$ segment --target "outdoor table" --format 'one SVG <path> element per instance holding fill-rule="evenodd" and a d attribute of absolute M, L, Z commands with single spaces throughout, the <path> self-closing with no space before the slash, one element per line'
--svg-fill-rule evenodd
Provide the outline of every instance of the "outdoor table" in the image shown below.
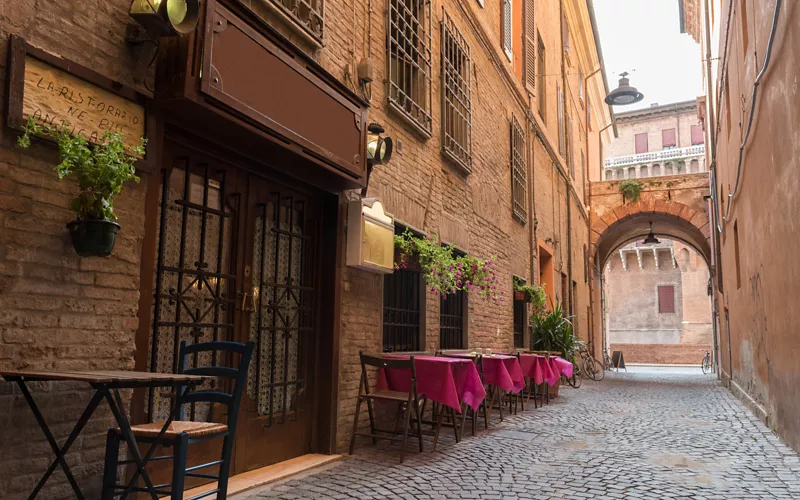
<path fill-rule="evenodd" d="M 482 357 L 484 376 L 484 383 L 494 385 L 505 391 L 511 392 L 515 394 L 520 392 L 525 386 L 524 378 L 518 358 L 515 356 L 496 354 L 491 355 L 483 355 Z"/>
<path fill-rule="evenodd" d="M 208 377 L 187 375 L 128 371 L 30 371 L 0 370 L 0 374 L 6 381 L 16 382 L 55 455 L 55 459 L 28 498 L 35 498 L 59 464 L 79 500 L 85 498 L 76 481 L 65 458 L 66 453 L 75 441 L 102 400 L 107 401 L 131 453 L 138 472 L 142 477 L 152 499 L 158 498 L 155 488 L 145 468 L 161 438 L 175 418 L 181 397 L 176 397 L 174 406 L 160 433 L 146 455 L 142 457 L 133 434 L 119 391 L 121 389 L 166 387 L 184 388 L 182 396 L 196 385 L 200 384 Z M 65 381 L 86 383 L 93 389 L 94 394 L 75 426 L 64 443 L 60 448 L 27 387 L 27 382 L 41 382 L 44 381 Z M 133 479 L 127 488 L 132 486 Z"/>
<path fill-rule="evenodd" d="M 472 360 L 460 358 L 451 358 L 421 355 L 414 355 L 417 382 L 417 393 L 421 396 L 451 408 L 460 413 L 461 409 L 461 402 L 465 403 L 477 411 L 485 397 L 486 393 L 478 372 Z M 387 388 L 405 392 L 410 390 L 410 383 L 411 375 L 409 370 L 387 370 L 381 369 L 378 373 L 377 388 L 382 389 Z M 386 357 L 410 357 L 402 354 L 387 354 Z"/>
<path fill-rule="evenodd" d="M 556 373 L 563 375 L 568 378 L 572 377 L 573 373 L 573 365 L 571 362 L 564 359 L 558 356 L 551 356 L 550 360 Z"/>

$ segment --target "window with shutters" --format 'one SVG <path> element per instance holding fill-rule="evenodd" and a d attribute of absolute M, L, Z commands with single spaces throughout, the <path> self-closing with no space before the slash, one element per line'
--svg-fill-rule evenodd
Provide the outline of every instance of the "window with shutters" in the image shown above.
<path fill-rule="evenodd" d="M 701 125 L 691 125 L 691 141 L 692 145 L 699 145 L 704 144 L 704 135 Z"/>
<path fill-rule="evenodd" d="M 431 0 L 388 0 L 388 30 L 387 34 L 389 51 L 388 63 L 388 101 L 391 108 L 397 111 L 426 136 L 430 136 L 432 130 L 431 107 L 432 51 L 431 18 Z"/>
<path fill-rule="evenodd" d="M 591 105 L 590 98 L 588 94 L 586 97 L 586 111 L 587 127 L 589 131 L 593 130 L 592 124 Z"/>
<path fill-rule="evenodd" d="M 589 205 L 588 196 L 588 190 L 586 184 L 585 158 L 583 150 L 581 150 L 581 157 L 580 155 L 581 161 L 580 165 L 581 181 L 581 189 L 583 190 L 584 200 L 584 204 L 588 206 Z"/>
<path fill-rule="evenodd" d="M 537 96 L 538 112 L 543 121 L 546 123 L 547 119 L 546 114 L 546 101 L 547 95 L 546 76 L 545 53 L 545 47 L 541 37 L 537 29 L 537 53 L 536 57 L 537 61 L 536 67 L 538 72 L 538 88 L 539 88 Z"/>
<path fill-rule="evenodd" d="M 658 301 L 659 313 L 664 314 L 668 314 L 675 313 L 675 293 L 673 285 L 659 285 L 657 289 L 658 291 Z"/>
<path fill-rule="evenodd" d="M 557 86 L 557 112 L 558 132 L 559 152 L 562 157 L 566 158 L 566 143 L 564 117 L 564 103 L 563 94 L 560 86 Z"/>
<path fill-rule="evenodd" d="M 451 159 L 469 173 L 472 167 L 471 142 L 471 89 L 470 85 L 471 65 L 470 49 L 466 41 L 449 16 L 443 9 L 443 18 L 441 26 L 441 49 L 443 98 L 442 103 L 442 128 L 443 132 L 442 149 L 444 155 Z"/>
<path fill-rule="evenodd" d="M 579 69 L 578 75 L 579 81 L 579 98 L 582 102 L 584 99 L 584 76 L 582 70 Z"/>
<path fill-rule="evenodd" d="M 676 131 L 673 127 L 672 129 L 666 129 L 662 130 L 662 149 L 668 149 L 675 148 L 677 145 L 676 135 Z"/>
<path fill-rule="evenodd" d="M 537 45 L 535 23 L 535 0 L 524 0 L 524 36 L 525 44 L 523 49 L 524 53 L 524 82 L 527 88 L 530 92 L 534 92 L 536 85 L 536 51 Z"/>
<path fill-rule="evenodd" d="M 637 154 L 644 153 L 648 152 L 648 134 L 646 133 L 635 134 L 635 153 Z"/>
<path fill-rule="evenodd" d="M 563 37 L 564 51 L 569 63 L 570 49 L 570 34 L 567 22 L 566 17 L 562 17 Z"/>
<path fill-rule="evenodd" d="M 526 151 L 526 140 L 525 131 L 514 116 L 512 116 L 510 129 L 512 177 L 512 192 L 513 214 L 516 218 L 524 224 L 527 220 L 527 209 L 526 200 L 527 184 Z"/>
<path fill-rule="evenodd" d="M 572 121 L 571 115 L 568 115 L 567 122 L 567 155 L 568 153 L 567 161 L 569 166 L 571 178 L 574 180 L 576 179 L 575 172 L 574 149 L 574 141 Z"/>
<path fill-rule="evenodd" d="M 511 62 L 513 59 L 513 37 L 512 33 L 513 17 L 512 0 L 503 0 L 502 24 L 503 26 L 502 34 L 503 38 L 502 43 L 505 54 Z"/>

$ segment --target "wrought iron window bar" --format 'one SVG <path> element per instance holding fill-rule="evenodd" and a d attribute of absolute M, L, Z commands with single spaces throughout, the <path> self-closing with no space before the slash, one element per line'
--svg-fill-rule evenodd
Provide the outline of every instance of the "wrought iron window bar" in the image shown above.
<path fill-rule="evenodd" d="M 472 144 L 471 137 L 472 121 L 471 98 L 471 60 L 470 49 L 463 35 L 443 8 L 441 25 L 442 99 L 442 150 L 444 155 L 454 161 L 468 173 L 472 170 Z"/>
<path fill-rule="evenodd" d="M 526 154 L 526 138 L 524 130 L 515 117 L 512 115 L 510 128 L 511 142 L 512 187 L 512 193 L 513 215 L 523 223 L 527 222 L 527 177 Z"/>

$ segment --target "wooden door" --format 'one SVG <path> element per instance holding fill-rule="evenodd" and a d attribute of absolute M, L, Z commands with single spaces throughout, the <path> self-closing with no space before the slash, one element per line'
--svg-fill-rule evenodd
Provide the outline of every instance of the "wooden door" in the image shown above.
<path fill-rule="evenodd" d="M 152 324 L 145 365 L 148 371 L 173 374 L 177 369 L 179 343 L 184 340 L 191 344 L 216 340 L 234 340 L 237 320 L 236 300 L 241 284 L 240 276 L 241 205 L 246 193 L 246 177 L 240 169 L 190 146 L 169 142 L 165 145 L 158 215 L 158 227 L 153 299 L 151 313 Z M 164 421 L 168 416 L 175 399 L 168 389 L 156 389 L 141 395 L 147 421 Z M 193 444 L 189 451 L 189 466 L 220 459 L 221 438 Z M 183 418 L 187 420 L 225 422 L 227 418 L 220 407 L 203 404 L 193 404 L 184 408 Z M 148 465 L 155 483 L 169 483 L 171 476 L 171 467 L 160 462 Z M 207 365 L 212 360 L 195 357 L 189 360 L 190 366 Z M 190 479 L 186 487 L 191 487 L 208 480 Z M 211 467 L 202 472 L 215 474 L 217 467 Z M 220 382 L 210 381 L 205 384 L 210 388 Z"/>
<path fill-rule="evenodd" d="M 313 378 L 316 354 L 317 276 L 319 254 L 317 247 L 319 224 L 319 207 L 313 195 L 297 191 L 251 174 L 249 178 L 244 227 L 244 264 L 238 338 L 242 341 L 252 340 L 256 345 L 237 428 L 235 472 L 239 473 L 302 455 L 311 451 L 314 404 Z"/>

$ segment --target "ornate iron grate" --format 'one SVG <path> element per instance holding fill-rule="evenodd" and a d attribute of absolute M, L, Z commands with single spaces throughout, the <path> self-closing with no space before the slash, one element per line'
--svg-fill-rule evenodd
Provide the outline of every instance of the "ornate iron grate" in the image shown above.
<path fill-rule="evenodd" d="M 444 9 L 441 27 L 442 94 L 442 142 L 443 154 L 453 160 L 467 172 L 471 172 L 472 164 L 471 119 L 471 62 L 470 49 L 465 39 Z"/>
<path fill-rule="evenodd" d="M 527 177 L 526 154 L 526 138 L 525 131 L 514 116 L 512 114 L 510 130 L 512 177 L 512 192 L 513 214 L 517 218 L 524 223 L 527 221 Z"/>
<path fill-rule="evenodd" d="M 270 0 L 278 9 L 293 20 L 309 35 L 317 41 L 322 43 L 324 34 L 324 0 Z"/>
<path fill-rule="evenodd" d="M 399 269 L 384 278 L 383 338 L 383 347 L 385 352 L 410 351 L 418 351 L 420 346 L 420 322 L 421 318 L 420 287 L 420 274 L 417 270 Z"/>
<path fill-rule="evenodd" d="M 189 158 L 181 158 L 175 162 L 172 169 L 163 171 L 158 242 L 158 250 L 153 308 L 153 326 L 149 349 L 150 354 L 149 369 L 154 372 L 171 373 L 177 372 L 179 345 L 182 340 L 194 343 L 215 340 L 229 340 L 233 336 L 235 301 L 231 293 L 236 290 L 236 276 L 230 271 L 232 263 L 232 220 L 237 207 L 227 204 L 226 171 L 222 169 L 211 169 L 207 163 L 192 162 Z M 166 419 L 171 407 L 171 395 L 164 390 L 149 391 L 147 408 L 149 420 Z M 211 419 L 210 408 L 206 405 L 192 404 L 189 410 L 191 419 Z M 191 361 L 193 366 L 208 365 L 208 359 L 199 359 L 196 354 Z"/>
<path fill-rule="evenodd" d="M 388 0 L 387 32 L 388 58 L 387 62 L 388 84 L 388 101 L 391 106 L 425 134 L 430 136 L 432 128 L 431 107 L 432 42 L 431 27 L 431 0 Z"/>
<path fill-rule="evenodd" d="M 465 294 L 463 290 L 458 290 L 456 293 L 440 297 L 440 349 L 462 349 L 466 348 L 464 340 L 465 304 Z"/>
<path fill-rule="evenodd" d="M 257 214 L 254 220 L 253 259 L 252 275 L 254 312 L 250 316 L 249 337 L 256 345 L 254 368 L 250 372 L 248 382 L 248 394 L 255 403 L 258 414 L 267 417 L 266 426 L 296 419 L 307 389 L 307 349 L 314 348 L 309 339 L 313 336 L 314 320 L 314 243 L 315 225 L 310 218 L 308 202 L 300 197 L 274 192 L 268 195 L 269 201 L 256 205 Z"/>

